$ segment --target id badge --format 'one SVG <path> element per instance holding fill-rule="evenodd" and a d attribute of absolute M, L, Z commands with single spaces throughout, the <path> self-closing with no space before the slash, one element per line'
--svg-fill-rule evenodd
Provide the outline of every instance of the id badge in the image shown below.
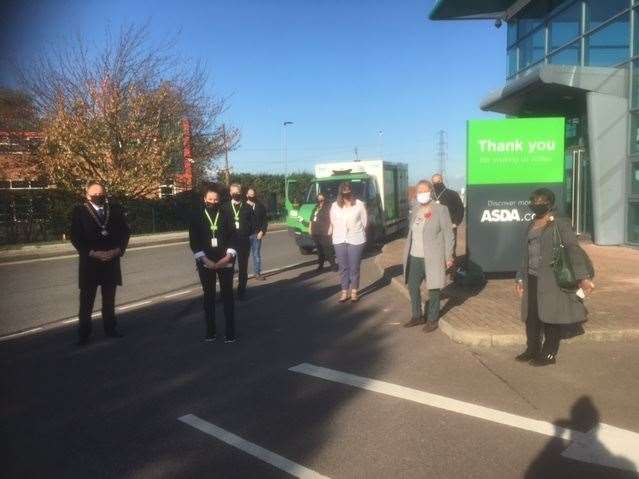
<path fill-rule="evenodd" d="M 235 228 L 238 229 L 240 228 L 240 224 L 239 221 L 235 221 Z"/>
<path fill-rule="evenodd" d="M 217 248 L 218 246 L 218 239 L 216 237 L 212 237 L 214 238 L 211 238 L 211 247 L 213 248 Z"/>

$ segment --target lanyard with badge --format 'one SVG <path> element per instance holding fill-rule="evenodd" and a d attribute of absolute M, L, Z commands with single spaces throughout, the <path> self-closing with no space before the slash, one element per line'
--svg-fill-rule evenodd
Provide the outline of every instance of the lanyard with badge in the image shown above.
<path fill-rule="evenodd" d="M 85 202 L 85 207 L 86 207 L 90 215 L 93 219 L 99 228 L 101 229 L 100 234 L 104 237 L 108 236 L 109 232 L 108 233 L 107 227 L 110 217 L 110 210 L 108 207 L 108 205 L 103 207 L 103 220 L 100 219 L 91 205 Z"/>
<path fill-rule="evenodd" d="M 440 199 L 443 194 L 446 190 L 446 188 L 444 188 L 440 193 L 438 196 L 435 192 L 435 199 L 437 204 L 441 204 Z"/>
<path fill-rule="evenodd" d="M 240 217 L 240 213 L 242 205 L 242 203 L 239 204 L 239 207 L 236 211 L 235 204 L 231 203 L 232 209 L 233 209 L 235 224 L 235 228 L 238 229 L 240 228 L 240 220 L 239 222 Z"/>
<path fill-rule="evenodd" d="M 218 247 L 218 240 L 216 236 L 218 228 L 219 212 L 219 210 L 216 214 L 214 222 L 210 216 L 207 210 L 205 208 L 205 214 L 208 220 L 212 234 L 211 243 L 211 247 L 216 248 Z"/>

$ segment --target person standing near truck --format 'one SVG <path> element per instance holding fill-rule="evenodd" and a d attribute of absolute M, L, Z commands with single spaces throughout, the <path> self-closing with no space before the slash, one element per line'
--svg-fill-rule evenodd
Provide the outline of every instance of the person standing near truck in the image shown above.
<path fill-rule="evenodd" d="M 351 302 L 359 301 L 358 291 L 360 278 L 360 268 L 362 255 L 366 241 L 367 212 L 364 203 L 360 200 L 355 198 L 352 192 L 352 188 L 350 182 L 344 182 L 339 185 L 337 199 L 331 206 L 330 215 L 332 234 L 332 239 L 339 268 L 341 283 L 341 294 L 339 302 L 344 304 L 349 298 L 349 290 Z"/>
<path fill-rule="evenodd" d="M 331 228 L 330 209 L 325 203 L 325 197 L 321 192 L 317 196 L 316 205 L 311 215 L 311 219 L 309 229 L 310 234 L 317 248 L 318 260 L 318 266 L 317 271 L 322 271 L 327 260 L 330 264 L 332 270 L 335 266 L 335 261 L 331 237 L 332 232 Z"/>
<path fill-rule="evenodd" d="M 235 248 L 237 253 L 238 275 L 237 298 L 241 300 L 245 299 L 245 295 L 248 277 L 248 264 L 251 244 L 250 237 L 254 229 L 254 210 L 242 199 L 241 184 L 235 183 L 230 185 L 230 191 L 231 201 L 223 207 L 233 220 L 232 224 L 234 229 L 235 241 Z"/>
<path fill-rule="evenodd" d="M 254 211 L 253 231 L 250 237 L 250 248 L 253 259 L 255 278 L 258 280 L 265 280 L 261 273 L 261 252 L 262 238 L 266 235 L 268 224 L 266 209 L 259 199 L 257 199 L 257 194 L 255 188 L 249 188 L 247 192 L 247 203 Z"/>
<path fill-rule="evenodd" d="M 431 177 L 433 188 L 433 198 L 435 202 L 448 208 L 453 227 L 454 246 L 453 251 L 453 257 L 456 258 L 457 234 L 458 226 L 462 223 L 464 216 L 464 205 L 459 194 L 455 191 L 445 186 L 442 174 L 437 173 Z"/>

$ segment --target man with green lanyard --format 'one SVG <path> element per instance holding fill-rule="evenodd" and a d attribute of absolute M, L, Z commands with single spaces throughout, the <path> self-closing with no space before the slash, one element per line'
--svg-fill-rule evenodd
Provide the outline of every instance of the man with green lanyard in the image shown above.
<path fill-rule="evenodd" d="M 225 206 L 225 210 L 232 216 L 235 236 L 235 245 L 237 253 L 238 271 L 238 279 L 237 296 L 239 300 L 243 300 L 245 297 L 248 275 L 248 266 L 250 251 L 250 237 L 254 229 L 254 209 L 244 202 L 241 191 L 241 184 L 235 183 L 230 186 L 230 191 L 231 201 Z"/>
<path fill-rule="evenodd" d="M 204 205 L 192 219 L 189 231 L 190 246 L 193 251 L 199 276 L 203 290 L 203 297 L 206 325 L 206 332 L 205 341 L 210 342 L 216 339 L 215 303 L 216 280 L 219 280 L 221 295 L 226 323 L 225 331 L 226 343 L 231 343 L 235 341 L 234 307 L 233 288 L 234 264 L 237 254 L 234 244 L 234 226 L 232 216 L 228 214 L 227 210 L 220 206 L 220 195 L 214 188 L 207 188 L 204 193 Z"/>

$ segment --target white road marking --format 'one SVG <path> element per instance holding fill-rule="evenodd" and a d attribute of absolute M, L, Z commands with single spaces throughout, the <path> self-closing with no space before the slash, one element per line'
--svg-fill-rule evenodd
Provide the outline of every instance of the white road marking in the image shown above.
<path fill-rule="evenodd" d="M 130 304 L 116 308 L 118 312 L 119 311 L 122 311 L 141 306 L 153 303 L 152 302 L 151 300 L 145 300 L 147 301 L 142 301 L 135 303 Z"/>
<path fill-rule="evenodd" d="M 79 318 L 77 317 L 73 317 L 75 318 L 72 318 L 62 321 L 63 324 L 69 324 L 74 323 L 79 321 Z"/>
<path fill-rule="evenodd" d="M 60 260 L 73 258 L 77 258 L 77 253 L 73 253 L 71 254 L 67 254 L 43 258 L 36 258 L 4 262 L 0 262 L 0 266 L 7 266 L 47 261 Z M 127 253 L 136 251 L 173 246 L 188 244 L 188 241 L 175 241 L 177 242 L 164 243 L 155 245 L 137 246 L 132 246 L 127 249 Z M 281 230 L 277 230 L 267 233 L 267 236 L 289 231 L 286 228 Z"/>
<path fill-rule="evenodd" d="M 217 439 L 257 458 L 295 477 L 305 479 L 329 479 L 328 477 L 318 473 L 306 467 L 289 460 L 284 457 L 246 440 L 192 414 L 188 414 L 177 419 Z"/>
<path fill-rule="evenodd" d="M 32 329 L 16 333 L 11 334 L 0 338 L 0 341 L 2 341 L 13 338 L 31 334 L 39 331 L 43 329 L 43 327 L 38 327 Z"/>
<path fill-rule="evenodd" d="M 187 290 L 179 291 L 174 293 L 168 294 L 163 296 L 163 298 L 168 299 L 178 296 L 182 295 L 187 294 L 193 291 L 193 289 L 189 289 Z"/>
<path fill-rule="evenodd" d="M 577 460 L 634 471 L 639 468 L 639 434 L 605 424 L 599 424 L 598 428 L 585 433 L 556 426 L 552 423 L 528 418 L 462 401 L 394 384 L 321 367 L 303 363 L 288 369 L 291 371 L 323 379 L 329 381 L 344 384 L 441 409 L 544 435 L 572 441 L 570 445 L 562 455 Z"/>

